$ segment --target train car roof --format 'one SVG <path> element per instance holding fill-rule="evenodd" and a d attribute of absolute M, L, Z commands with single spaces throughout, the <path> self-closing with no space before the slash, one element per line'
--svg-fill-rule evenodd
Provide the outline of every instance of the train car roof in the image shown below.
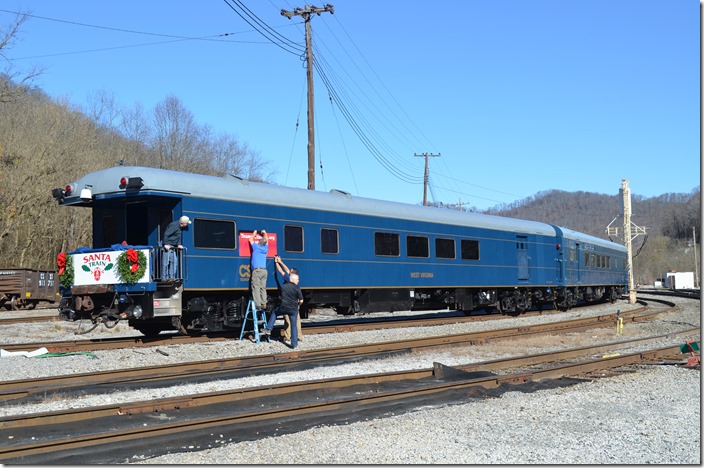
<path fill-rule="evenodd" d="M 189 196 L 309 209 L 401 219 L 409 219 L 433 223 L 440 223 L 550 236 L 556 236 L 555 227 L 547 223 L 423 206 L 386 201 L 353 196 L 346 192 L 333 189 L 329 193 L 255 182 L 232 175 L 221 177 L 136 166 L 116 166 L 85 175 L 74 183 L 75 196 L 66 198 L 62 204 L 81 204 L 78 194 L 85 186 L 90 186 L 95 199 L 124 196 L 125 190 L 118 185 L 121 178 L 141 178 L 142 186 L 139 193 L 155 193 L 177 196 Z M 591 236 L 583 235 L 610 244 L 614 243 Z M 575 236 L 580 233 L 562 228 Z"/>
<path fill-rule="evenodd" d="M 587 234 L 562 227 L 559 227 L 563 234 L 565 238 L 574 240 L 578 242 L 584 243 L 588 243 L 596 245 L 603 247 L 610 248 L 618 250 L 626 251 L 626 247 L 620 244 L 607 240 L 600 238 Z"/>

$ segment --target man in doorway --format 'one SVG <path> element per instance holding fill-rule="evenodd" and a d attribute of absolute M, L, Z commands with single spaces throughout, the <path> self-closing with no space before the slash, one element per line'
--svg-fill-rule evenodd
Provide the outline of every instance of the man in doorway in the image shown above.
<path fill-rule="evenodd" d="M 182 216 L 179 220 L 171 222 L 164 231 L 163 246 L 164 251 L 162 257 L 162 279 L 176 279 L 178 271 L 178 256 L 177 251 L 183 251 L 182 238 L 182 230 L 186 228 L 191 222 L 188 216 Z"/>

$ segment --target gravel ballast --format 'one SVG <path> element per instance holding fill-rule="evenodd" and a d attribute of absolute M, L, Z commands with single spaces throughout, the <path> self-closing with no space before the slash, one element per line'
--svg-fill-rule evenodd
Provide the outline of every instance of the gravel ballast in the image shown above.
<path fill-rule="evenodd" d="M 565 387 L 531 393 L 509 392 L 498 398 L 431 408 L 338 426 L 326 426 L 260 440 L 232 443 L 218 438 L 217 447 L 204 447 L 197 441 L 180 452 L 147 459 L 138 454 L 125 454 L 125 463 L 174 464 L 335 463 L 356 464 L 434 463 L 439 464 L 522 463 L 701 464 L 700 408 L 700 371 L 669 365 L 643 365 L 633 372 Z M 432 367 L 432 361 L 455 365 L 520 354 L 532 354 L 571 345 L 587 345 L 584 336 L 558 336 L 531 340 L 517 350 L 513 345 L 501 343 L 424 353 L 407 357 L 338 366 L 308 372 L 291 372 L 139 392 L 125 392 L 63 401 L 55 400 L 31 405 L 0 404 L 0 416 L 104 404 L 145 399 L 320 378 Z M 0 359 L 0 380 L 12 380 L 61 374 L 290 351 L 283 343 L 259 344 L 236 340 L 198 345 L 173 345 L 157 348 L 96 351 L 95 356 L 79 355 L 40 359 L 16 357 Z M 494 322 L 477 322 L 466 324 L 305 336 L 300 349 L 314 349 L 385 340 L 399 340 L 414 336 L 445 335 L 498 327 Z M 699 302 L 679 300 L 681 310 L 650 321 L 625 325 L 622 338 L 609 329 L 595 329 L 586 341 L 620 341 L 644 334 L 665 334 L 701 324 Z M 1 329 L 4 343 L 76 338 L 73 323 L 4 325 Z M 545 315 L 502 320 L 500 328 L 608 313 L 638 306 L 621 302 L 596 308 L 573 310 L 565 314 Z M 121 325 L 112 330 L 89 334 L 85 338 L 136 334 Z"/>

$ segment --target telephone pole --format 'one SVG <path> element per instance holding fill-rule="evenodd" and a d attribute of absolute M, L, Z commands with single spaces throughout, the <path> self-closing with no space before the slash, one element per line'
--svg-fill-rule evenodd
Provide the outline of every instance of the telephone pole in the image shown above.
<path fill-rule="evenodd" d="M 646 234 L 646 228 L 638 226 L 631 222 L 631 197 L 628 179 L 622 179 L 621 188 L 623 199 L 623 238 L 627 253 L 628 290 L 629 294 L 629 304 L 634 304 L 636 300 L 635 282 L 633 273 L 632 240 L 642 234 Z M 615 218 L 606 229 L 607 235 L 619 235 L 618 228 L 610 226 L 617 219 Z"/>
<path fill-rule="evenodd" d="M 628 275 L 629 304 L 634 304 L 636 301 L 636 296 L 633 271 L 632 256 L 631 222 L 630 220 L 631 212 L 631 198 L 628 180 L 624 179 L 622 181 L 622 186 L 624 205 L 624 237 L 626 244 L 627 253 Z"/>
<path fill-rule="evenodd" d="M 314 129 L 314 92 L 313 69 L 313 56 L 311 42 L 311 28 L 310 23 L 311 15 L 315 13 L 319 16 L 324 12 L 334 13 L 333 5 L 327 4 L 321 8 L 306 5 L 305 8 L 295 8 L 293 11 L 281 10 L 281 14 L 291 19 L 294 16 L 301 16 L 305 22 L 306 43 L 307 85 L 308 90 L 307 99 L 308 110 L 307 114 L 308 136 L 308 190 L 315 190 L 315 152 Z"/>
<path fill-rule="evenodd" d="M 423 200 L 423 206 L 427 206 L 427 188 L 429 180 L 429 172 L 428 157 L 439 157 L 441 153 L 435 154 L 425 153 L 421 154 L 414 154 L 415 157 L 424 157 L 425 159 L 424 181 Z"/>
<path fill-rule="evenodd" d="M 694 249 L 695 271 L 695 287 L 698 287 L 699 283 L 698 263 L 698 259 L 696 241 L 697 240 L 696 235 L 696 229 L 697 228 L 693 227 L 693 245 Z"/>

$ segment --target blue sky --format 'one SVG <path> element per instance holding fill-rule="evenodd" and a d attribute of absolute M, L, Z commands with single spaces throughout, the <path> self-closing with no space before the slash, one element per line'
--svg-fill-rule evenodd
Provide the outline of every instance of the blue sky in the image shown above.
<path fill-rule="evenodd" d="M 429 201 L 464 204 L 481 209 L 512 202 L 549 189 L 618 194 L 622 179 L 629 179 L 632 194 L 649 197 L 671 192 L 687 193 L 700 184 L 700 2 L 693 0 L 469 0 L 386 2 L 359 0 L 330 0 L 335 11 L 311 18 L 316 61 L 325 78 L 315 69 L 316 190 L 342 189 L 359 196 L 411 203 L 422 202 L 424 159 L 415 154 L 441 154 L 430 159 Z M 124 0 L 119 2 L 27 0 L 4 0 L 0 6 L 0 27 L 8 25 L 19 10 L 36 15 L 23 25 L 16 44 L 5 56 L 21 70 L 37 65 L 46 69 L 35 84 L 49 94 L 83 107 L 89 94 L 104 90 L 113 93 L 118 103 L 128 108 L 138 102 L 149 110 L 169 95 L 177 96 L 199 123 L 236 136 L 276 169 L 274 183 L 303 188 L 307 187 L 306 74 L 298 52 L 305 45 L 302 18 L 287 19 L 279 12 L 305 6 L 287 1 L 266 0 L 148 1 Z M 281 41 L 277 46 L 255 30 L 255 17 Z M 251 25 L 239 16 L 249 9 Z"/>

